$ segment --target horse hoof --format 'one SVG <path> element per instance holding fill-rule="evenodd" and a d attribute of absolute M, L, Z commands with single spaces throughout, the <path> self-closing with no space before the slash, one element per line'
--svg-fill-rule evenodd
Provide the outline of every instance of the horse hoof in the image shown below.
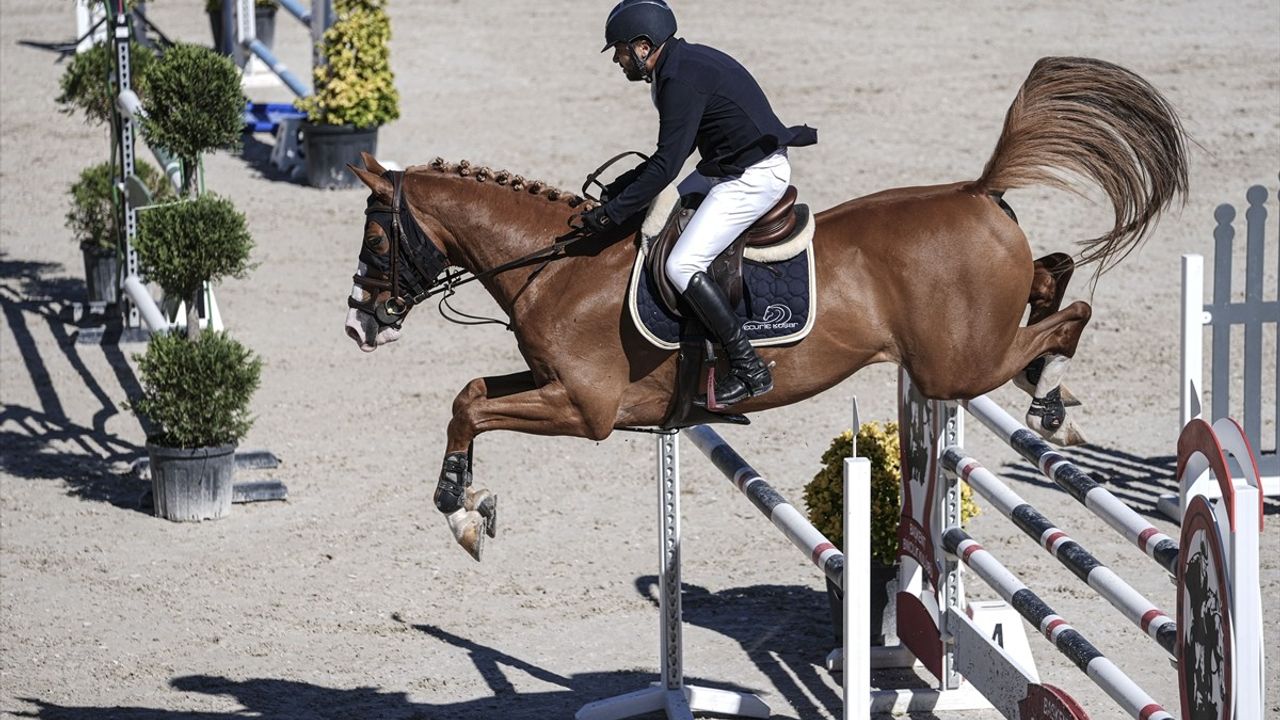
<path fill-rule="evenodd" d="M 448 524 L 456 542 L 478 562 L 482 559 L 486 520 L 477 511 L 461 509 L 448 516 Z"/>
<path fill-rule="evenodd" d="M 1087 440 L 1077 424 L 1072 419 L 1067 419 L 1058 430 L 1049 435 L 1045 436 L 1047 441 L 1061 447 L 1069 447 L 1087 444 Z"/>
<path fill-rule="evenodd" d="M 484 520 L 485 532 L 490 538 L 495 538 L 497 531 L 497 495 L 485 489 L 474 491 L 468 490 L 466 509 L 478 512 Z"/>
<path fill-rule="evenodd" d="M 1081 401 L 1069 391 L 1065 384 L 1059 384 L 1060 399 L 1064 407 L 1078 407 L 1082 405 Z"/>

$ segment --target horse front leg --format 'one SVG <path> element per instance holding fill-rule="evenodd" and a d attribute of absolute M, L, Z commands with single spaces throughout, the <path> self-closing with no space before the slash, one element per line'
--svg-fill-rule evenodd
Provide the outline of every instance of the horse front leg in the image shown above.
<path fill-rule="evenodd" d="M 497 496 L 489 491 L 472 487 L 472 452 L 475 437 L 484 432 L 503 430 L 544 435 L 594 436 L 592 431 L 562 385 L 555 381 L 539 387 L 530 371 L 503 376 L 478 378 L 471 381 L 458 395 L 453 404 L 453 416 L 449 424 L 445 457 L 434 497 L 435 506 L 447 516 L 449 527 L 456 541 L 477 561 L 481 560 L 485 536 L 495 537 L 497 526 Z"/>

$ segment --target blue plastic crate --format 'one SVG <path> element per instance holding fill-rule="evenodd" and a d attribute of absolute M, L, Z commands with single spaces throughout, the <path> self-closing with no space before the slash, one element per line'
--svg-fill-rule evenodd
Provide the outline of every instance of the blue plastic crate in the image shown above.
<path fill-rule="evenodd" d="M 305 120 L 307 116 L 305 112 L 299 110 L 289 103 L 247 103 L 244 114 L 244 123 L 246 131 L 255 132 L 266 132 L 273 133 L 277 130 L 279 122 L 283 119 L 295 118 Z"/>

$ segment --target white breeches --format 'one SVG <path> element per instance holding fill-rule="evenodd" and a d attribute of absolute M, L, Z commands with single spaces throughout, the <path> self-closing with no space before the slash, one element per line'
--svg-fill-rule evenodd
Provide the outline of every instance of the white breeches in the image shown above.
<path fill-rule="evenodd" d="M 780 200 L 790 183 L 791 169 L 785 147 L 744 170 L 743 175 L 724 178 L 709 178 L 695 171 L 680 182 L 679 189 L 681 196 L 692 192 L 706 193 L 706 197 L 671 251 L 665 266 L 667 276 L 680 292 L 684 292 L 692 276 L 697 272 L 705 272 L 713 260 L 742 233 Z"/>

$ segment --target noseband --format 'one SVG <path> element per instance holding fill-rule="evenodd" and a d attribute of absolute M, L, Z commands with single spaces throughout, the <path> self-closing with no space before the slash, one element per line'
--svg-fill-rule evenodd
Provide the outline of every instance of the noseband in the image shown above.
<path fill-rule="evenodd" d="M 407 314 L 413 306 L 448 287 L 462 272 L 445 274 L 450 263 L 447 257 L 427 235 L 413 216 L 403 192 L 403 171 L 388 171 L 383 175 L 392 182 L 393 196 L 391 206 L 371 202 L 365 213 L 383 228 L 389 247 L 388 255 L 380 255 L 366 241 L 358 257 L 367 267 L 379 270 L 383 279 L 357 274 L 353 276 L 354 283 L 371 294 L 374 298 L 367 302 L 348 297 L 348 306 L 368 313 L 376 319 L 380 326 L 400 329 Z M 391 293 L 385 302 L 377 302 L 376 297 L 382 290 Z"/>

